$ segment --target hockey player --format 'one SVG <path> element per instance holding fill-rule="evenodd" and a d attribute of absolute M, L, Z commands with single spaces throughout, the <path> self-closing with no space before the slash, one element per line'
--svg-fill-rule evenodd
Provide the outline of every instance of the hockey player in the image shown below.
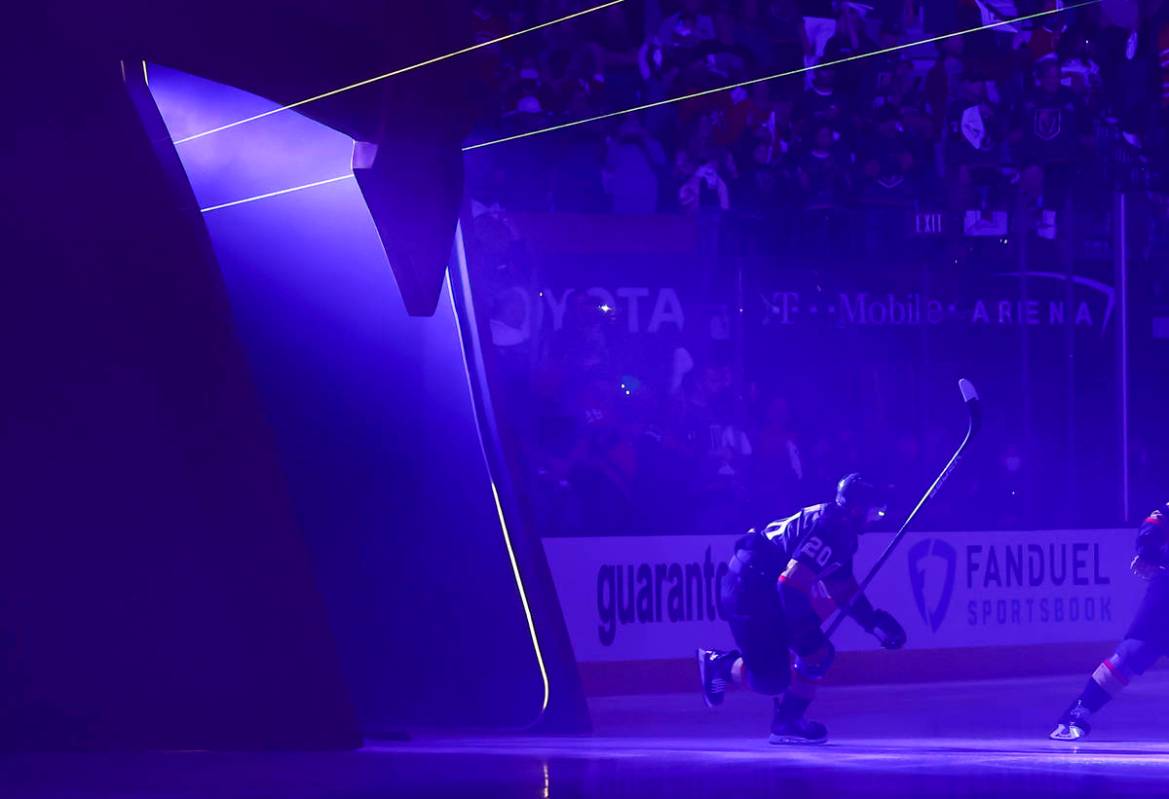
<path fill-rule="evenodd" d="M 774 711 L 769 740 L 772 744 L 823 743 L 828 739 L 824 725 L 803 718 L 814 695 L 815 683 L 828 671 L 836 651 L 821 629 L 821 619 L 813 606 L 813 595 L 822 587 L 837 606 L 844 607 L 851 601 L 850 616 L 889 649 L 901 648 L 907 640 L 904 630 L 888 612 L 877 610 L 863 594 L 857 595 L 858 585 L 853 573 L 853 557 L 858 547 L 858 536 L 885 511 L 875 488 L 859 474 L 851 474 L 840 480 L 834 501 L 805 508 L 790 517 L 775 521 L 761 531 L 752 530 L 736 542 L 736 550 L 720 587 L 720 601 L 738 649 L 730 651 L 698 649 L 698 666 L 704 700 L 712 707 L 721 703 L 729 685 L 740 685 L 773 697 Z"/>
<path fill-rule="evenodd" d="M 1095 669 L 1084 689 L 1060 718 L 1049 738 L 1062 741 L 1074 741 L 1089 735 L 1091 717 L 1125 688 L 1135 676 L 1141 675 L 1163 655 L 1169 655 L 1169 537 L 1169 502 L 1145 519 L 1138 532 L 1136 553 L 1130 567 L 1136 576 L 1149 582 L 1146 594 L 1125 637 L 1117 646 L 1115 652 Z"/>

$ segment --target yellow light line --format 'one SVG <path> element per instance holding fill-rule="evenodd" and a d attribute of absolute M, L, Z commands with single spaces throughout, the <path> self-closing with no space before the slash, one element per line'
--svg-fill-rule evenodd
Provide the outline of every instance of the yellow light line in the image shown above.
<path fill-rule="evenodd" d="M 535 130 L 477 143 L 463 148 L 464 152 L 553 132 L 702 97 L 786 77 L 793 76 L 868 58 L 887 54 L 981 31 L 1064 12 L 1098 3 L 1103 0 L 1089 0 L 1076 4 L 990 23 L 973 28 L 939 35 L 916 41 L 892 46 L 778 73 L 696 92 L 677 97 L 665 99 Z"/>
<path fill-rule="evenodd" d="M 609 0 L 607 2 L 486 41 L 444 54 L 311 97 L 185 137 L 173 141 L 176 145 L 188 142 L 315 102 L 325 99 L 427 66 L 431 65 L 549 27 L 625 2 L 625 0 Z"/>
<path fill-rule="evenodd" d="M 513 573 L 522 604 L 530 636 L 536 657 L 543 685 L 543 694 L 541 708 L 541 715 L 546 711 L 550 700 L 550 685 L 546 667 L 535 627 L 534 619 L 526 593 L 511 539 L 500 501 L 495 483 L 491 481 L 491 488 L 499 520 Z"/>
<path fill-rule="evenodd" d="M 476 429 L 505 546 L 522 606 L 542 681 L 543 695 L 539 715 L 531 722 L 532 726 L 541 719 L 546 711 L 550 700 L 550 682 L 531 609 L 506 520 L 495 483 L 477 410 L 473 408 Z M 462 328 L 454 295 L 455 287 L 451 269 L 447 269 L 446 282 L 469 391 L 474 405 L 475 387 L 467 357 Z M 460 223 L 456 230 L 455 239 L 455 252 L 462 265 L 459 270 L 460 288 L 463 292 L 472 330 L 475 326 L 466 271 L 466 255 Z"/>
<path fill-rule="evenodd" d="M 203 213 L 240 205 L 260 200 L 308 189 L 352 178 L 355 176 L 352 173 L 288 188 L 240 199 L 199 209 Z"/>

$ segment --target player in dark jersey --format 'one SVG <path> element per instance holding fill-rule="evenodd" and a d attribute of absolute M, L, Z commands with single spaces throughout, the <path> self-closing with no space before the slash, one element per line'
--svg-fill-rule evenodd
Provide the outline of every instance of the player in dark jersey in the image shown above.
<path fill-rule="evenodd" d="M 852 601 L 850 615 L 888 649 L 898 649 L 906 643 L 905 631 L 889 613 L 875 609 L 864 595 L 854 596 L 859 588 L 853 573 L 853 559 L 858 547 L 858 536 L 885 511 L 875 488 L 857 473 L 840 480 L 834 501 L 805 508 L 758 531 L 753 530 L 736 542 L 736 550 L 720 588 L 720 601 L 738 649 L 729 651 L 699 649 L 698 662 L 704 700 L 711 707 L 720 704 L 729 685 L 737 684 L 774 698 L 770 743 L 823 743 L 827 738 L 826 727 L 803 717 L 812 700 L 816 682 L 825 675 L 834 658 L 835 650 L 821 629 L 821 618 L 813 606 L 814 594 L 822 588 L 838 607 Z"/>
<path fill-rule="evenodd" d="M 1149 582 L 1146 594 L 1128 631 L 1111 656 L 1103 661 L 1092 674 L 1083 690 L 1060 718 L 1049 738 L 1062 741 L 1074 741 L 1089 735 L 1091 717 L 1125 688 L 1135 676 L 1141 675 L 1163 655 L 1169 655 L 1169 502 L 1149 515 L 1140 527 L 1137 538 L 1137 552 L 1130 566 L 1135 575 Z"/>

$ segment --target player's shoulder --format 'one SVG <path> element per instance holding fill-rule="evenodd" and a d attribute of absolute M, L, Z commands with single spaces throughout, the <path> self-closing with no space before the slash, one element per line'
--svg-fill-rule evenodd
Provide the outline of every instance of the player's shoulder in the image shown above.
<path fill-rule="evenodd" d="M 828 507 L 827 503 L 820 503 L 802 508 L 787 520 L 788 525 L 798 524 L 803 530 L 810 526 L 820 526 L 827 518 L 827 513 Z"/>
<path fill-rule="evenodd" d="M 817 504 L 808 506 L 804 508 L 800 512 L 806 519 L 818 521 L 828 519 L 830 503 L 819 503 Z"/>
<path fill-rule="evenodd" d="M 770 538 L 788 531 L 807 529 L 808 525 L 817 525 L 824 521 L 829 508 L 829 502 L 804 507 L 789 515 L 770 522 L 762 528 L 763 534 Z"/>
<path fill-rule="evenodd" d="M 788 516 L 773 520 L 763 527 L 762 534 L 767 538 L 772 540 L 783 535 L 794 524 L 798 524 L 800 519 L 800 513 L 796 513 Z"/>
<path fill-rule="evenodd" d="M 815 512 L 818 506 L 809 506 L 787 516 L 771 521 L 762 529 L 762 533 L 766 538 L 773 540 L 791 533 L 797 533 L 807 528 L 807 525 L 814 523 L 818 517 Z"/>

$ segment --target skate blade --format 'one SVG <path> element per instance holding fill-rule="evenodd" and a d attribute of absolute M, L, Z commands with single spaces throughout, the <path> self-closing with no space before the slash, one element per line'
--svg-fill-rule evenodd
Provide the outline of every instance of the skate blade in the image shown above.
<path fill-rule="evenodd" d="M 797 746 L 806 745 L 821 745 L 827 743 L 827 737 L 819 738 L 807 738 L 796 736 L 785 736 L 770 734 L 768 741 L 770 745 L 793 745 Z"/>
<path fill-rule="evenodd" d="M 1049 736 L 1050 740 L 1069 742 L 1078 740 L 1086 737 L 1087 733 L 1084 729 L 1074 725 L 1060 724 Z"/>

